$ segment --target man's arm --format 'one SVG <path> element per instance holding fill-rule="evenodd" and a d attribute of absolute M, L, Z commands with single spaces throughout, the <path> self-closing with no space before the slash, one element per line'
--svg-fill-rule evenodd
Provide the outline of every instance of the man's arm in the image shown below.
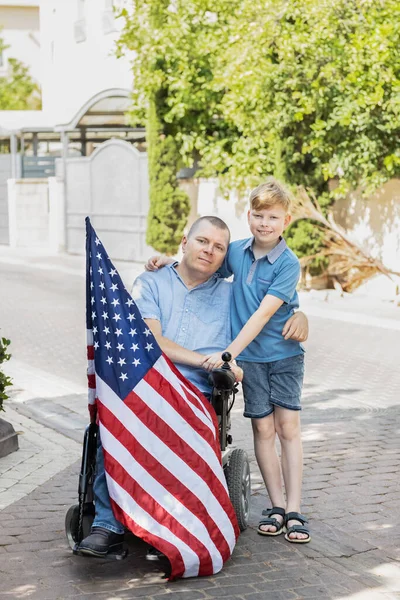
<path fill-rule="evenodd" d="M 162 330 L 160 321 L 153 319 L 144 319 L 145 322 L 151 330 L 155 337 L 161 349 L 168 357 L 171 361 L 196 367 L 201 367 L 205 357 L 202 354 L 186 349 L 167 338 L 162 335 Z"/>
<path fill-rule="evenodd" d="M 155 337 L 157 342 L 162 350 L 172 362 L 176 362 L 187 365 L 202 368 L 205 356 L 197 352 L 186 349 L 167 338 L 162 335 L 162 330 L 160 321 L 153 319 L 144 319 L 145 322 L 151 330 Z M 231 369 L 235 375 L 237 381 L 242 381 L 243 377 L 243 372 L 241 368 L 236 365 L 236 363 L 230 363 Z"/>

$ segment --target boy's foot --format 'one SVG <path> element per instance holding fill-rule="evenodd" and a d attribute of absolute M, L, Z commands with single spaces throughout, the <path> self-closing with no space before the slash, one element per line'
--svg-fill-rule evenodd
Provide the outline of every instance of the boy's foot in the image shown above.
<path fill-rule="evenodd" d="M 282 534 L 284 531 L 284 525 L 285 509 L 278 507 L 272 507 L 274 508 L 264 510 L 262 514 L 267 516 L 268 518 L 260 520 L 257 532 L 261 535 L 272 536 L 276 536 Z"/>
<path fill-rule="evenodd" d="M 308 521 L 304 516 L 297 512 L 290 512 L 285 515 L 285 524 L 286 530 L 285 539 L 292 543 L 308 543 L 311 539 L 309 529 L 307 525 Z"/>

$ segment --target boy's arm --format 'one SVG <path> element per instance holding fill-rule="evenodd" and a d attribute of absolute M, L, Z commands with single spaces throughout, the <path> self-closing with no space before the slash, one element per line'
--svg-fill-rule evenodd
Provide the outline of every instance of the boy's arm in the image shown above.
<path fill-rule="evenodd" d="M 259 307 L 247 322 L 233 342 L 226 348 L 226 352 L 230 353 L 234 359 L 251 343 L 283 303 L 281 299 L 271 295 L 266 295 Z M 217 368 L 222 365 L 221 354 L 216 353 L 207 357 L 203 364 L 203 368 L 210 370 Z"/>
<path fill-rule="evenodd" d="M 155 255 L 151 257 L 150 257 L 145 265 L 145 270 L 150 272 L 153 271 L 157 271 L 158 269 L 175 262 L 175 261 L 176 260 L 171 257 L 164 255 Z"/>
<path fill-rule="evenodd" d="M 286 265 L 277 275 L 268 290 L 267 294 L 262 301 L 259 307 L 246 323 L 236 338 L 228 347 L 226 351 L 231 353 L 234 360 L 256 337 L 271 318 L 284 302 L 289 302 L 294 293 L 299 279 L 300 271 L 300 263 L 297 261 Z M 222 363 L 221 359 L 215 354 L 207 357 L 203 365 L 204 368 L 210 369 L 219 367 Z"/>
<path fill-rule="evenodd" d="M 197 367 L 202 367 L 205 356 L 197 352 L 186 349 L 167 338 L 162 335 L 162 329 L 160 321 L 153 319 L 144 319 L 144 320 L 153 333 L 156 340 L 161 349 L 168 357 L 170 361 Z"/>

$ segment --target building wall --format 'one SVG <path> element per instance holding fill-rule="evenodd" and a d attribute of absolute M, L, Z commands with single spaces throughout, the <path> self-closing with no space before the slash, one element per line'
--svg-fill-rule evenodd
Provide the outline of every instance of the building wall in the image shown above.
<path fill-rule="evenodd" d="M 8 179 L 8 196 L 9 230 L 10 246 L 15 247 L 26 247 L 30 248 L 34 247 L 49 248 L 49 210 L 48 179 Z"/>
<path fill-rule="evenodd" d="M 99 92 L 112 88 L 122 88 L 130 90 L 132 86 L 132 77 L 128 59 L 116 59 L 113 53 L 120 23 L 114 19 L 111 8 L 112 0 L 43 0 L 40 8 L 41 30 L 41 44 L 43 75 L 42 80 L 43 109 L 48 115 L 50 121 L 60 125 L 70 122 L 83 105 Z"/>
<path fill-rule="evenodd" d="M 340 200 L 335 204 L 333 213 L 336 222 L 344 228 L 351 234 L 351 238 L 362 246 L 366 251 L 382 261 L 386 267 L 400 272 L 400 179 L 393 179 L 385 184 L 377 193 L 368 198 L 362 198 L 356 193 L 351 194 L 345 199 Z"/>
<path fill-rule="evenodd" d="M 32 77 L 40 83 L 41 77 L 40 46 L 39 7 L 39 2 L 33 3 L 37 5 L 23 6 L 6 5 L 11 3 L 4 2 L 0 4 L 0 35 L 9 46 L 3 53 L 3 64 L 0 68 L 0 75 L 3 75 L 7 69 L 7 62 L 9 57 L 15 58 L 21 61 L 28 66 Z"/>

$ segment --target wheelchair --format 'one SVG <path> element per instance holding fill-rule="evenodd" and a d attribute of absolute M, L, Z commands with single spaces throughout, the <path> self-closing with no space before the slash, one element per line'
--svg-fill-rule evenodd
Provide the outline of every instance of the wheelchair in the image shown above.
<path fill-rule="evenodd" d="M 218 417 L 220 444 L 222 456 L 222 463 L 230 498 L 236 514 L 240 530 L 243 531 L 247 528 L 250 508 L 250 496 L 251 492 L 249 460 L 245 451 L 239 448 L 230 448 L 233 441 L 230 431 L 230 415 L 235 399 L 237 388 L 234 375 L 229 364 L 232 355 L 225 352 L 222 356 L 224 363 L 221 368 L 212 370 L 208 378 L 213 387 L 211 401 Z M 95 512 L 93 489 L 95 474 L 96 458 L 98 435 L 98 427 L 97 423 L 90 423 L 85 430 L 78 490 L 78 503 L 71 506 L 66 513 L 65 522 L 65 530 L 68 543 L 74 554 L 80 554 L 78 548 L 80 542 L 89 535 Z M 106 557 L 118 560 L 126 558 L 128 550 L 124 549 L 117 552 L 109 553 Z"/>

